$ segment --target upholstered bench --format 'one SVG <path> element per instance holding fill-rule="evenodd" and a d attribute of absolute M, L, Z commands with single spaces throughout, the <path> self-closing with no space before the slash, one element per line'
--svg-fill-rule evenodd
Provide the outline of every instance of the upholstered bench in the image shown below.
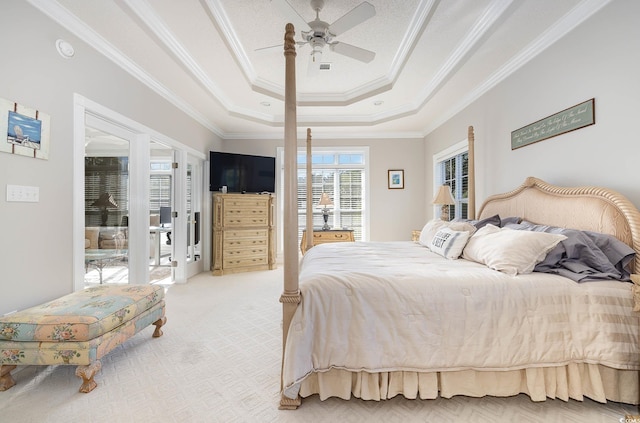
<path fill-rule="evenodd" d="M 105 284 L 69 294 L 58 299 L 0 318 L 0 392 L 10 388 L 16 383 L 10 373 L 18 365 L 78 365 L 76 373 L 83 381 L 79 392 L 91 392 L 97 385 L 93 378 L 101 367 L 100 359 L 123 342 L 151 324 L 156 326 L 153 337 L 162 336 L 161 327 L 166 323 L 164 295 L 164 287 L 155 285 L 115 285 Z"/>

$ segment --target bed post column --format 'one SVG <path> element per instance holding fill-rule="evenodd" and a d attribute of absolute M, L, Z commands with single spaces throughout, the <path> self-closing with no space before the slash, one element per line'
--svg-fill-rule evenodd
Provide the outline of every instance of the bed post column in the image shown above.
<path fill-rule="evenodd" d="M 283 305 L 283 316 L 282 365 L 284 362 L 284 354 L 287 336 L 291 320 L 300 300 L 300 293 L 298 287 L 298 255 L 297 236 L 298 232 L 297 211 L 297 135 L 295 63 L 296 54 L 294 37 L 295 33 L 293 24 L 289 23 L 285 26 L 284 51 L 286 69 L 285 80 L 284 154 L 284 211 L 283 216 L 284 228 L 283 232 L 284 264 L 284 290 L 279 300 Z M 281 394 L 280 409 L 294 409 L 301 404 L 300 397 L 292 400 Z M 281 366 L 281 391 L 284 389 Z"/>
<path fill-rule="evenodd" d="M 306 153 L 306 189 L 307 193 L 306 198 L 306 247 L 305 251 L 307 251 L 313 247 L 313 214 L 312 210 L 313 206 L 312 185 L 312 161 L 311 128 L 307 128 Z"/>
<path fill-rule="evenodd" d="M 475 202 L 475 169 L 474 134 L 474 130 L 473 126 L 469 126 L 468 129 L 468 214 L 467 218 L 472 219 L 476 219 Z"/>

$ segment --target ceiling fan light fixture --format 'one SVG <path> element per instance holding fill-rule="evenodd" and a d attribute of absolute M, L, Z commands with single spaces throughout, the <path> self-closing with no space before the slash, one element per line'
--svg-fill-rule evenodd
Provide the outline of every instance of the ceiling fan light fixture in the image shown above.
<path fill-rule="evenodd" d="M 312 50 L 309 59 L 307 74 L 311 76 L 315 75 L 319 69 L 324 48 L 327 44 L 335 53 L 366 63 L 371 62 L 375 57 L 375 52 L 371 51 L 339 41 L 334 41 L 334 37 L 347 31 L 371 18 L 376 14 L 375 7 L 367 1 L 363 1 L 357 6 L 330 24 L 320 19 L 320 14 L 325 4 L 325 0 L 310 0 L 310 5 L 316 14 L 315 20 L 308 22 L 295 10 L 287 0 L 270 0 L 289 21 L 294 23 L 301 31 L 302 40 L 295 43 L 300 46 L 308 44 Z"/>

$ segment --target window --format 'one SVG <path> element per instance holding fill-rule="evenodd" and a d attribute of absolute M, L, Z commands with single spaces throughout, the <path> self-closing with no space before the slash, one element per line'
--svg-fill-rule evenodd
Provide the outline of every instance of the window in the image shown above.
<path fill-rule="evenodd" d="M 129 194 L 129 162 L 128 157 L 99 157 L 91 156 L 85 158 L 85 226 L 120 226 L 124 216 L 128 215 L 129 206 L 128 202 Z M 106 193 L 111 195 L 117 207 L 111 209 L 105 214 L 106 220 L 102 221 L 102 215 L 99 207 L 92 205 L 96 200 Z"/>
<path fill-rule="evenodd" d="M 441 185 L 446 185 L 450 186 L 453 197 L 455 201 L 454 205 L 449 207 L 449 219 L 460 218 L 467 218 L 468 214 L 468 142 L 465 140 L 442 152 L 434 155 L 434 180 L 435 184 L 434 189 Z M 437 207 L 436 216 L 440 214 L 440 207 Z"/>
<path fill-rule="evenodd" d="M 313 223 L 314 228 L 322 227 L 324 223 L 322 213 L 322 209 L 317 206 L 322 193 L 327 193 L 333 202 L 333 206 L 329 208 L 329 226 L 336 228 L 348 228 L 354 230 L 354 239 L 359 240 L 366 240 L 366 204 L 365 200 L 366 186 L 366 177 L 368 149 L 354 149 L 326 150 L 314 149 L 311 156 L 312 166 L 312 185 Z M 306 152 L 301 150 L 297 157 L 298 170 L 297 174 L 298 188 L 298 239 L 301 239 L 302 233 L 306 226 Z M 282 175 L 285 169 L 281 169 Z"/>

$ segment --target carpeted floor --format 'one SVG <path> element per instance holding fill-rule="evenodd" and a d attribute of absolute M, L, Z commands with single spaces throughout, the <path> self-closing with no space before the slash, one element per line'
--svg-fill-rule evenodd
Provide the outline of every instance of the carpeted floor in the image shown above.
<path fill-rule="evenodd" d="M 297 411 L 278 411 L 281 349 L 281 306 L 278 301 L 282 288 L 282 268 L 278 270 L 214 277 L 207 272 L 193 278 L 186 284 L 167 286 L 167 324 L 163 327 L 164 336 L 153 339 L 151 326 L 114 350 L 104 359 L 102 369 L 95 378 L 99 386 L 89 394 L 79 393 L 80 379 L 75 376 L 75 366 L 36 366 L 20 368 L 15 374 L 16 386 L 0 394 L 0 422 L 259 422 L 493 422 L 592 422 L 615 423 L 624 421 L 625 414 L 639 415 L 638 407 L 624 404 L 550 400 L 536 404 L 524 395 L 506 398 L 478 398 L 458 397 L 425 401 L 397 398 L 380 402 L 329 400 L 323 402 L 314 397 L 305 399 Z"/>

